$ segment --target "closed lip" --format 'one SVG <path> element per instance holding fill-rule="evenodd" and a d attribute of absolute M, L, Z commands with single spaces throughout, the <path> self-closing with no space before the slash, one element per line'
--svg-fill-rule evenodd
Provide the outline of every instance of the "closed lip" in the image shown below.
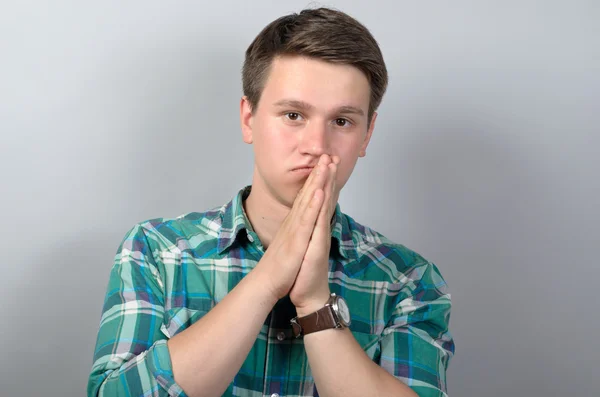
<path fill-rule="evenodd" d="M 291 171 L 292 173 L 305 176 L 309 175 L 313 172 L 313 168 L 311 167 L 298 167 L 300 168 L 296 168 Z"/>
<path fill-rule="evenodd" d="M 293 168 L 292 171 L 307 169 L 311 169 L 312 170 L 316 165 L 316 164 L 314 165 L 304 165 Z"/>

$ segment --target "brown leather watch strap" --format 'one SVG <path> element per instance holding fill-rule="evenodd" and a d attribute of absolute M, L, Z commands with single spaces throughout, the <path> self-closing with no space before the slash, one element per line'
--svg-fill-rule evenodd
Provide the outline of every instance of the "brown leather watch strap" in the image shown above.
<path fill-rule="evenodd" d="M 336 328 L 337 326 L 337 322 L 334 316 L 332 307 L 328 305 L 304 317 L 298 318 L 297 319 L 298 324 L 301 326 L 303 335 L 309 334 L 315 332 L 327 329 Z"/>

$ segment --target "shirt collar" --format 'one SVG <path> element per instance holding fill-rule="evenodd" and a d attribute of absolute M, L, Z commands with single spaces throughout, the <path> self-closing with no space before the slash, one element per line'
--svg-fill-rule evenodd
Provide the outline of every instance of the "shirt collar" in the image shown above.
<path fill-rule="evenodd" d="M 251 189 L 251 185 L 248 185 L 240 190 L 233 199 L 222 208 L 221 215 L 221 227 L 218 236 L 218 243 L 217 247 L 219 254 L 223 253 L 226 250 L 235 242 L 238 240 L 240 231 L 247 235 L 248 230 L 253 231 L 252 227 L 245 213 L 243 206 L 243 202 L 248 196 Z"/>
<path fill-rule="evenodd" d="M 249 196 L 251 189 L 251 184 L 243 188 L 235 195 L 233 199 L 222 208 L 221 215 L 221 226 L 218 236 L 218 252 L 220 254 L 227 250 L 237 241 L 241 238 L 247 238 L 248 231 L 254 231 L 248 219 L 243 206 L 243 201 Z M 339 203 L 336 206 L 334 215 L 331 222 L 332 238 L 332 249 L 334 249 L 334 241 L 338 251 L 341 256 L 347 259 L 353 259 L 357 257 L 355 244 L 353 240 L 348 219 L 341 211 Z"/>

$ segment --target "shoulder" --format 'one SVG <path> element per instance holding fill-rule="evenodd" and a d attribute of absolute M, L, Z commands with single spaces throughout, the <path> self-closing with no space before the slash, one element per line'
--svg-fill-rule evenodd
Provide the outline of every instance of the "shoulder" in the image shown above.
<path fill-rule="evenodd" d="M 212 239 L 216 240 L 218 236 L 222 223 L 222 215 L 226 206 L 221 206 L 212 208 L 202 212 L 188 212 L 175 217 L 159 217 L 144 220 L 133 225 L 126 233 L 121 245 L 137 241 L 150 247 L 154 250 L 158 248 L 161 250 L 180 251 L 190 247 L 190 240 L 199 243 Z"/>
<path fill-rule="evenodd" d="M 351 234 L 356 253 L 356 260 L 347 266 L 349 272 L 361 277 L 373 280 L 404 284 L 422 279 L 426 277 L 432 277 L 442 284 L 443 279 L 436 265 L 414 250 L 400 243 L 393 241 L 388 237 L 368 226 L 361 224 L 348 215 L 344 214 Z"/>

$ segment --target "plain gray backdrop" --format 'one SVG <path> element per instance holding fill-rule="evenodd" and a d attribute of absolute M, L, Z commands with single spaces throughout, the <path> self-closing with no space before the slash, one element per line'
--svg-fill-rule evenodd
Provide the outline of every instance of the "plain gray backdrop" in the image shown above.
<path fill-rule="evenodd" d="M 366 24 L 381 45 L 391 78 L 366 158 L 360 160 L 339 201 L 343 211 L 436 263 L 451 288 L 453 306 L 450 325 L 457 351 L 448 370 L 450 396 L 598 396 L 600 392 L 598 288 L 600 275 L 598 262 L 599 234 L 600 1 L 338 1 L 318 4 L 336 6 Z M 251 180 L 253 149 L 242 142 L 239 124 L 240 73 L 245 49 L 262 28 L 273 19 L 310 5 L 302 1 L 222 1 L 213 2 L 23 1 L 0 5 L 0 144 L 2 275 L 0 282 L 1 396 L 84 396 L 108 276 L 114 254 L 126 231 L 137 222 L 156 217 L 170 217 L 223 205 Z"/>

